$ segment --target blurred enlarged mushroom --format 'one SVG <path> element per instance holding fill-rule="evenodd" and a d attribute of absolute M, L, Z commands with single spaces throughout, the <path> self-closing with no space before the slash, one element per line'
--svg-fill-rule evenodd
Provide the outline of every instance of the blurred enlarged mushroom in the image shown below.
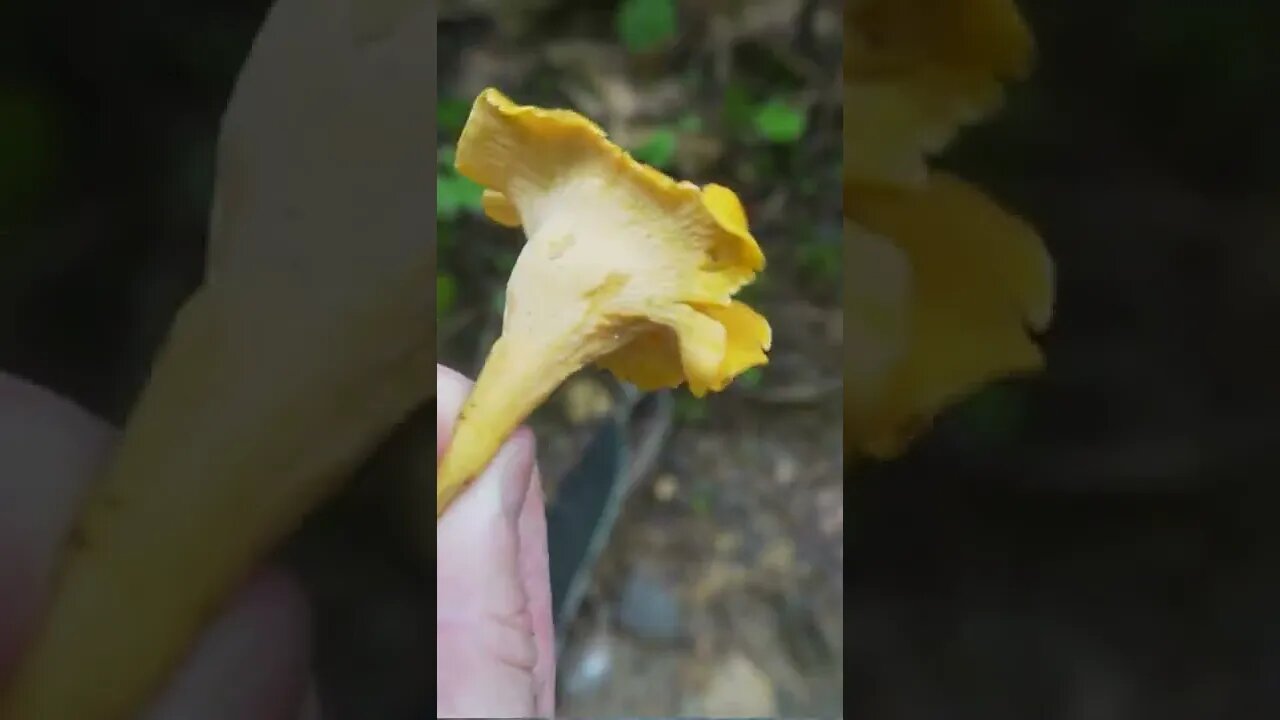
<path fill-rule="evenodd" d="M 953 176 L 934 173 L 925 189 L 905 192 L 884 188 L 846 188 L 845 212 L 859 220 L 848 227 L 846 244 L 860 247 L 873 244 L 879 251 L 871 268 L 860 270 L 858 276 L 878 275 L 885 281 L 897 277 L 893 300 L 905 297 L 904 305 L 872 307 L 867 302 L 847 310 L 847 324 L 869 316 L 883 319 L 868 335 L 852 335 L 846 366 L 845 444 L 877 458 L 897 455 L 943 409 L 990 382 L 1014 374 L 1038 371 L 1044 364 L 1042 352 L 1029 333 L 1045 330 L 1051 320 L 1054 296 L 1053 263 L 1031 225 L 1006 212 L 972 186 Z M 872 375 L 853 371 L 862 352 L 885 358 Z"/>
<path fill-rule="evenodd" d="M 850 0 L 846 1 L 844 54 L 846 179 L 863 183 L 922 184 L 928 175 L 926 159 L 949 143 L 960 126 L 979 120 L 1000 105 L 1003 82 L 1024 77 L 1030 69 L 1034 40 L 1012 0 Z"/>
<path fill-rule="evenodd" d="M 1042 352 L 1029 333 L 1046 329 L 1051 319 L 1054 299 L 1054 264 L 1034 229 L 958 178 L 928 171 L 927 156 L 942 149 L 960 126 L 993 111 L 1002 96 L 1001 81 L 1026 74 L 1031 61 L 1032 39 L 1012 0 L 850 0 L 846 7 L 845 88 L 845 173 L 844 204 L 848 300 L 846 319 L 845 445 L 851 451 L 879 458 L 897 456 L 941 410 L 989 382 L 1043 367 Z"/>
<path fill-rule="evenodd" d="M 426 0 L 364 0 L 358 3 L 279 0 L 273 5 L 239 74 L 221 125 L 204 281 L 179 311 L 107 467 L 92 487 L 67 543 L 50 606 L 8 685 L 0 688 L 0 718 L 7 720 L 121 720 L 136 716 L 251 570 L 355 469 L 397 425 L 434 392 L 434 341 L 431 140 L 434 17 Z"/>
<path fill-rule="evenodd" d="M 480 93 L 457 146 L 458 171 L 486 187 L 484 206 L 488 217 L 508 227 L 523 227 L 528 240 L 518 258 L 508 283 L 502 334 L 492 348 L 463 411 L 437 474 L 437 515 L 494 455 L 507 436 L 568 376 L 593 361 L 645 390 L 687 385 L 695 396 L 723 389 L 742 371 L 766 363 L 772 330 L 764 317 L 732 297 L 764 267 L 765 257 L 748 229 L 744 208 L 732 190 L 716 185 L 699 186 L 677 181 L 637 161 L 607 139 L 603 130 L 576 112 L 517 105 L 494 89 Z"/>

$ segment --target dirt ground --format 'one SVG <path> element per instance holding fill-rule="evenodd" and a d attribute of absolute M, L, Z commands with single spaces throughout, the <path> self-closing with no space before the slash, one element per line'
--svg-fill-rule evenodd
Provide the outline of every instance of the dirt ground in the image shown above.
<path fill-rule="evenodd" d="M 839 395 L 788 405 L 732 394 L 710 401 L 704 421 L 680 422 L 658 465 L 627 502 L 612 539 L 599 562 L 582 612 L 571 631 L 561 670 L 562 706 L 568 715 L 835 716 L 842 712 L 843 640 L 843 474 Z M 576 429 L 563 418 L 544 417 L 534 426 L 544 440 L 541 460 L 551 476 L 575 457 L 575 442 L 553 439 L 573 435 Z"/>

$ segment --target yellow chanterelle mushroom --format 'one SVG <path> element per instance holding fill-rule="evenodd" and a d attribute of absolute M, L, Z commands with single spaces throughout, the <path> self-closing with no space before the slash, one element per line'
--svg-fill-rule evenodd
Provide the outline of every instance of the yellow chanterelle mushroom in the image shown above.
<path fill-rule="evenodd" d="M 490 352 L 458 420 L 452 441 L 437 470 L 437 516 L 489 461 L 509 434 L 567 377 L 592 361 L 646 390 L 686 384 L 695 396 L 722 389 L 744 370 L 766 363 L 772 332 L 766 319 L 732 297 L 762 269 L 766 260 L 748 228 L 745 212 L 735 193 L 718 185 L 699 186 L 674 180 L 637 161 L 609 141 L 601 128 L 575 112 L 518 105 L 490 88 L 479 95 L 457 146 L 457 170 L 485 187 L 484 207 L 489 217 L 505 226 L 522 226 L 527 239 L 508 282 L 502 332 Z"/>

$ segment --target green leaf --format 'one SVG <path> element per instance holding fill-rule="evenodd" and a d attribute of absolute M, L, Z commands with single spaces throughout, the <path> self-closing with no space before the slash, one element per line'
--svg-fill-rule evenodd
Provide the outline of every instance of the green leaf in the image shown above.
<path fill-rule="evenodd" d="M 653 132 L 646 142 L 631 153 L 638 160 L 658 168 L 668 168 L 675 155 L 678 142 L 677 135 L 673 130 L 664 128 Z"/>
<path fill-rule="evenodd" d="M 454 164 L 456 156 L 456 148 L 452 145 L 442 145 L 437 148 L 437 160 L 438 166 L 452 168 Z"/>
<path fill-rule="evenodd" d="M 677 29 L 677 17 L 675 0 L 624 0 L 619 7 L 616 18 L 617 32 L 624 45 L 632 52 L 647 52 L 667 43 L 675 37 Z"/>
<path fill-rule="evenodd" d="M 803 137 L 807 123 L 807 119 L 804 112 L 779 99 L 773 99 L 764 104 L 756 111 L 753 122 L 756 132 L 763 138 L 771 142 L 783 144 L 791 144 Z"/>
<path fill-rule="evenodd" d="M 479 212 L 482 207 L 483 188 L 469 179 L 449 172 L 437 174 L 437 216 L 447 220 L 455 218 L 464 212 Z"/>
<path fill-rule="evenodd" d="M 763 381 L 764 369 L 759 367 L 749 368 L 737 378 L 736 382 L 742 386 L 751 389 L 758 388 Z"/>
<path fill-rule="evenodd" d="M 437 173 L 436 192 L 437 216 L 438 220 L 455 220 L 461 211 L 459 206 L 457 190 L 454 186 L 455 176 L 447 173 Z"/>
<path fill-rule="evenodd" d="M 438 101 L 437 108 L 437 120 L 438 130 L 453 134 L 461 131 L 469 115 L 471 107 L 469 103 L 463 100 L 454 98 L 446 98 Z"/>
<path fill-rule="evenodd" d="M 436 308 L 438 320 L 446 317 L 452 310 L 456 301 L 456 284 L 452 275 L 445 273 L 441 273 L 436 277 L 437 295 L 437 303 Z"/>

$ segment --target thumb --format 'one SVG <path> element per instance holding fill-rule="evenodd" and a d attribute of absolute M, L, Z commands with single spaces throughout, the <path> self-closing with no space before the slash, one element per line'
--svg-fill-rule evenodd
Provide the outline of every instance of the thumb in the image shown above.
<path fill-rule="evenodd" d="M 484 472 L 455 500 L 437 524 L 437 716 L 527 717 L 546 713 L 550 699 L 550 625 L 544 524 L 535 526 L 530 520 L 542 510 L 536 482 L 534 439 L 523 427 L 509 438 Z M 445 369 L 437 374 L 438 456 L 442 452 L 471 383 Z"/>
<path fill-rule="evenodd" d="M 514 536 L 521 510 L 532 480 L 535 453 L 533 437 L 527 428 L 521 428 L 506 441 L 484 472 L 462 492 L 438 523 L 438 542 L 452 541 L 455 536 L 459 539 L 475 530 L 508 530 Z M 472 386 L 472 382 L 453 371 L 437 366 L 437 463 L 447 447 L 462 406 Z M 479 546 L 466 545 L 473 550 L 478 550 Z"/>

